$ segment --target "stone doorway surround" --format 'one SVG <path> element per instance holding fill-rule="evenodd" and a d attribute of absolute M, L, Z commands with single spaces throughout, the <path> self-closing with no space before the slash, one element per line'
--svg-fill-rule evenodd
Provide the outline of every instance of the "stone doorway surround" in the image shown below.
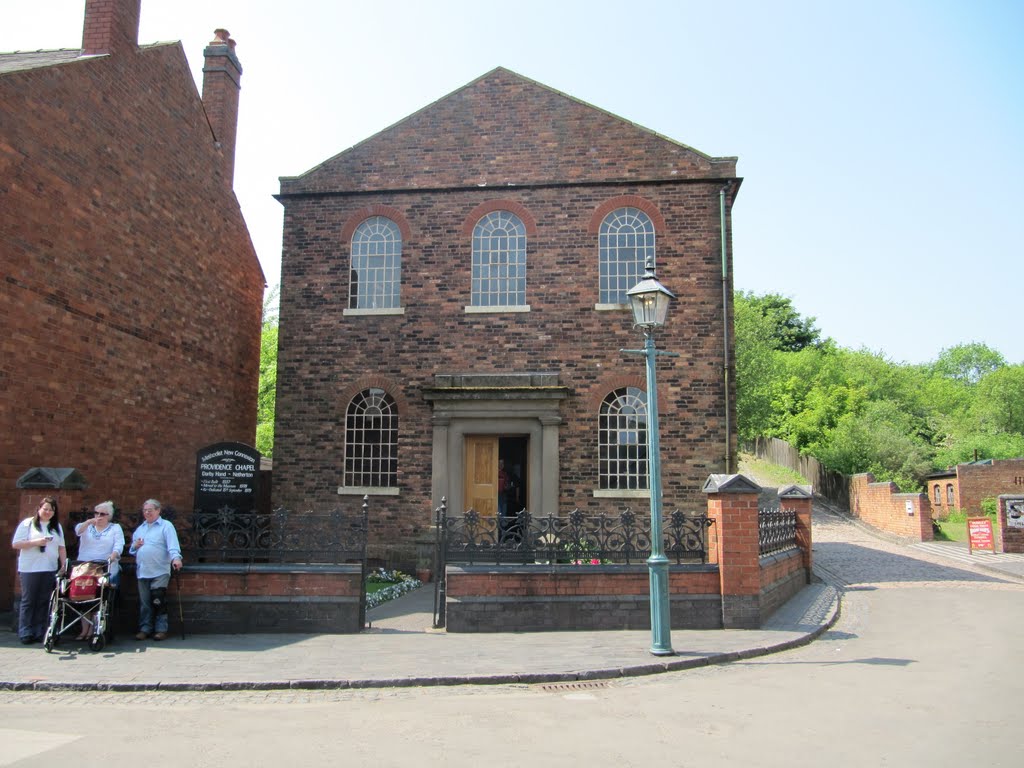
<path fill-rule="evenodd" d="M 569 388 L 559 384 L 558 373 L 521 373 L 499 374 L 468 373 L 464 374 L 435 374 L 432 387 L 424 387 L 423 396 L 433 406 L 432 481 L 432 505 L 436 509 L 446 497 L 449 511 L 464 511 L 464 444 L 466 435 L 522 435 L 528 437 L 528 476 L 532 479 L 528 490 L 527 507 L 532 514 L 557 514 L 559 494 L 559 429 L 562 422 L 559 403 L 570 395 Z"/>

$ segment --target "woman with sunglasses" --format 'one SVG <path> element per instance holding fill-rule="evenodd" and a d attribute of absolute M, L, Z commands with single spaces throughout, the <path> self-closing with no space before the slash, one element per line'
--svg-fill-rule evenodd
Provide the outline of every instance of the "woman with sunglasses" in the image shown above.
<path fill-rule="evenodd" d="M 111 589 L 118 589 L 120 574 L 118 562 L 125 547 L 125 539 L 123 531 L 119 524 L 111 522 L 114 510 L 113 501 L 105 501 L 94 507 L 94 517 L 75 526 L 75 532 L 79 539 L 78 561 L 105 562 L 109 564 L 108 571 Z M 93 623 L 88 617 L 82 619 L 82 630 L 76 639 L 85 641 L 91 636 Z"/>
<path fill-rule="evenodd" d="M 20 642 L 26 644 L 40 641 L 44 636 L 48 622 L 49 600 L 54 589 L 58 567 L 63 570 L 66 565 L 66 551 L 63 531 L 58 520 L 58 504 L 54 497 L 44 497 L 40 503 L 34 516 L 21 521 L 16 528 L 12 541 L 12 547 L 19 551 L 18 568 L 21 590 L 18 631 Z"/>

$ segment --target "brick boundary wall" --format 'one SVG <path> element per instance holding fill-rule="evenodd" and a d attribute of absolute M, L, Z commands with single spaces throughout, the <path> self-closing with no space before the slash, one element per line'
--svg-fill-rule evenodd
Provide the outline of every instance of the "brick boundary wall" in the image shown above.
<path fill-rule="evenodd" d="M 758 628 L 774 611 L 809 583 L 812 563 L 811 504 L 813 496 L 810 487 L 791 486 L 780 491 L 782 506 L 797 513 L 796 547 L 763 557 L 759 553 L 758 506 L 759 486 L 741 475 L 713 475 L 703 487 L 708 496 L 708 516 L 716 522 L 708 529 L 708 565 L 669 565 L 670 626 L 674 629 Z M 540 564 L 521 566 L 446 566 L 446 624 L 448 632 L 476 632 L 637 629 L 650 629 L 649 570 L 646 564 L 577 566 Z"/>
<path fill-rule="evenodd" d="M 1002 543 L 1002 553 L 1024 553 L 1024 528 L 1009 527 L 1007 517 L 1008 503 L 1012 501 L 1024 501 L 1024 493 L 998 496 L 999 508 L 998 516 L 999 520 L 1000 536 Z"/>
<path fill-rule="evenodd" d="M 759 608 L 762 622 L 807 585 L 809 572 L 803 567 L 803 554 L 799 548 L 789 550 L 760 558 L 761 578 L 760 601 Z"/>
<path fill-rule="evenodd" d="M 201 564 L 186 567 L 181 574 L 181 599 L 186 631 L 193 633 L 241 633 L 250 632 L 273 633 L 356 633 L 361 631 L 362 565 Z M 172 579 L 172 606 L 177 597 Z"/>
<path fill-rule="evenodd" d="M 186 566 L 180 574 L 181 614 L 178 605 L 178 584 L 173 576 L 168 588 L 171 637 L 180 635 L 182 615 L 186 634 L 299 633 L 358 633 L 363 627 L 361 604 L 362 586 L 362 565 L 199 564 Z M 127 573 L 122 581 L 115 616 L 115 640 L 130 638 L 137 631 L 138 607 L 137 583 L 132 573 Z M 17 629 L 17 609 L 12 618 L 13 630 Z M 21 598 L 19 588 L 14 604 Z"/>
<path fill-rule="evenodd" d="M 449 632 L 489 632 L 650 629 L 649 574 L 646 564 L 577 566 L 539 565 L 521 566 L 447 566 L 446 627 Z M 669 592 L 672 629 L 715 629 L 721 627 L 721 601 L 718 592 L 718 567 L 711 565 L 670 565 L 669 570 Z"/>
<path fill-rule="evenodd" d="M 893 482 L 875 482 L 873 474 L 861 473 L 851 477 L 849 506 L 852 514 L 869 525 L 901 537 L 921 541 L 933 541 L 931 505 L 926 495 L 919 493 L 901 493 Z"/>

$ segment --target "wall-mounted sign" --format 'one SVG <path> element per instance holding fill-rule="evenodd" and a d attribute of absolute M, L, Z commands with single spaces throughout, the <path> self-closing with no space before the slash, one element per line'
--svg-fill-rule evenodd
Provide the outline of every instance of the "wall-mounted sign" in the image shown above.
<path fill-rule="evenodd" d="M 1006 523 L 1008 528 L 1019 528 L 1024 529 L 1024 500 L 1007 501 L 1006 508 Z"/>
<path fill-rule="evenodd" d="M 987 517 L 967 518 L 967 526 L 969 549 L 972 554 L 976 550 L 988 550 L 994 553 L 995 549 L 992 524 L 991 519 Z"/>
<path fill-rule="evenodd" d="M 225 506 L 240 511 L 249 511 L 255 507 L 258 493 L 260 453 L 252 447 L 241 443 L 221 442 L 204 448 L 197 452 L 196 467 L 195 508 L 212 512 Z"/>

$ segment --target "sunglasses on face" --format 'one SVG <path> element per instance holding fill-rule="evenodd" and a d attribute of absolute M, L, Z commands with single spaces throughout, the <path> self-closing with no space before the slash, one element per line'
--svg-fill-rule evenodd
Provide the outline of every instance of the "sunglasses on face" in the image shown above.
<path fill-rule="evenodd" d="M 100 517 L 111 517 L 110 513 L 104 512 L 95 512 L 94 515 Z"/>

